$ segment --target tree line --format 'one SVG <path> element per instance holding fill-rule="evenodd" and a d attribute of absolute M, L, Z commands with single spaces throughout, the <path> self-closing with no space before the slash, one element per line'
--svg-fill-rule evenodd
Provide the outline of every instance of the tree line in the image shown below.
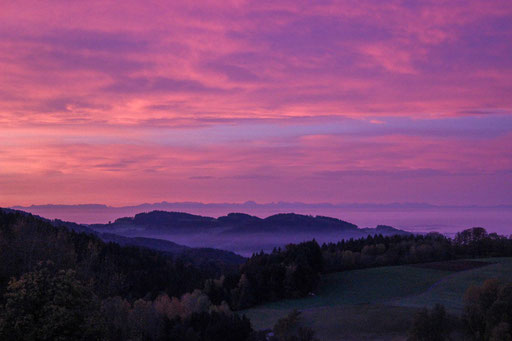
<path fill-rule="evenodd" d="M 489 234 L 484 228 L 474 227 L 457 233 L 453 239 L 438 233 L 431 233 L 424 235 L 401 235 L 387 236 L 377 235 L 359 239 L 342 240 L 336 243 L 323 244 L 321 248 L 325 272 L 334 272 L 380 266 L 398 265 L 481 257 L 505 257 L 512 256 L 512 239 L 493 233 Z"/>

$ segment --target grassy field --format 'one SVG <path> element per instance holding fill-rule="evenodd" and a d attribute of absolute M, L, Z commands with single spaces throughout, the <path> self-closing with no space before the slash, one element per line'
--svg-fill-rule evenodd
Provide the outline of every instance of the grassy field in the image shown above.
<path fill-rule="evenodd" d="M 350 271 L 326 275 L 314 296 L 293 300 L 284 300 L 259 306 L 243 312 L 251 319 L 255 329 L 270 329 L 278 319 L 287 315 L 292 309 L 301 310 L 303 324 L 313 328 L 321 340 L 399 340 L 404 339 L 406 331 L 416 311 L 422 307 L 442 303 L 452 314 L 459 314 L 462 309 L 462 297 L 468 286 L 475 284 L 479 285 L 487 278 L 499 278 L 512 281 L 512 258 L 482 259 L 493 264 L 462 271 L 452 271 L 412 266 L 396 266 Z"/>
<path fill-rule="evenodd" d="M 496 258 L 494 259 L 481 259 L 484 261 L 495 263 L 479 268 L 473 269 L 468 271 L 456 272 L 444 278 L 428 290 L 418 295 L 405 296 L 392 302 L 394 305 L 410 307 L 431 307 L 437 303 L 443 304 L 450 313 L 459 314 L 463 311 L 463 302 L 462 298 L 467 288 L 472 285 L 481 285 L 486 279 L 495 278 L 512 281 L 512 258 Z"/>

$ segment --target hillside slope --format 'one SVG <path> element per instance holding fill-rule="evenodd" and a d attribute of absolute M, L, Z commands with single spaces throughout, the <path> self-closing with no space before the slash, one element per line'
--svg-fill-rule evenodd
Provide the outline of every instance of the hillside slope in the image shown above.
<path fill-rule="evenodd" d="M 233 267 L 244 263 L 247 259 L 230 251 L 221 250 L 214 248 L 193 248 L 167 240 L 153 238 L 133 237 L 133 238 L 106 232 L 97 231 L 85 225 L 64 221 L 57 219 L 51 220 L 37 216 L 33 216 L 56 227 L 64 227 L 78 233 L 84 233 L 93 235 L 99 238 L 105 242 L 111 242 L 116 243 L 122 246 L 132 246 L 145 248 L 167 253 L 174 256 L 177 256 L 186 261 L 197 265 L 209 263 L 218 268 Z M 5 208 L 0 208 L 5 213 L 16 213 L 21 215 L 32 216 L 31 214 L 23 211 Z"/>

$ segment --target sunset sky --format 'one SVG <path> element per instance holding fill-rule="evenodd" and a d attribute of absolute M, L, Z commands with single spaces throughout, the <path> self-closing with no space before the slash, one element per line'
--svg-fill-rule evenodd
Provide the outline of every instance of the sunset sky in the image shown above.
<path fill-rule="evenodd" d="M 254 200 L 259 202 L 286 201 L 348 203 L 422 202 L 457 205 L 512 204 L 512 4 L 511 0 L 353 1 L 23 1 L 0 0 L 0 206 L 56 203 L 61 204 L 94 203 L 121 205 L 163 201 L 239 202 Z"/>

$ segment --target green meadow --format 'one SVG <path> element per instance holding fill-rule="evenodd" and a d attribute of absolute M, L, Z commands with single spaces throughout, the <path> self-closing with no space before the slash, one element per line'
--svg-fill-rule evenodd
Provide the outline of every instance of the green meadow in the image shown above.
<path fill-rule="evenodd" d="M 395 266 L 349 271 L 325 275 L 314 296 L 298 299 L 280 301 L 258 306 L 243 312 L 250 318 L 255 329 L 270 329 L 278 319 L 285 316 L 294 309 L 302 311 L 302 323 L 314 329 L 319 340 L 400 340 L 404 339 L 415 313 L 422 307 L 430 307 L 437 303 L 444 304 L 450 314 L 459 315 L 463 308 L 463 294 L 470 285 L 480 285 L 488 278 L 499 278 L 505 280 L 512 280 L 512 258 L 493 258 L 480 260 L 493 263 L 482 267 L 457 272 L 412 266 Z"/>

